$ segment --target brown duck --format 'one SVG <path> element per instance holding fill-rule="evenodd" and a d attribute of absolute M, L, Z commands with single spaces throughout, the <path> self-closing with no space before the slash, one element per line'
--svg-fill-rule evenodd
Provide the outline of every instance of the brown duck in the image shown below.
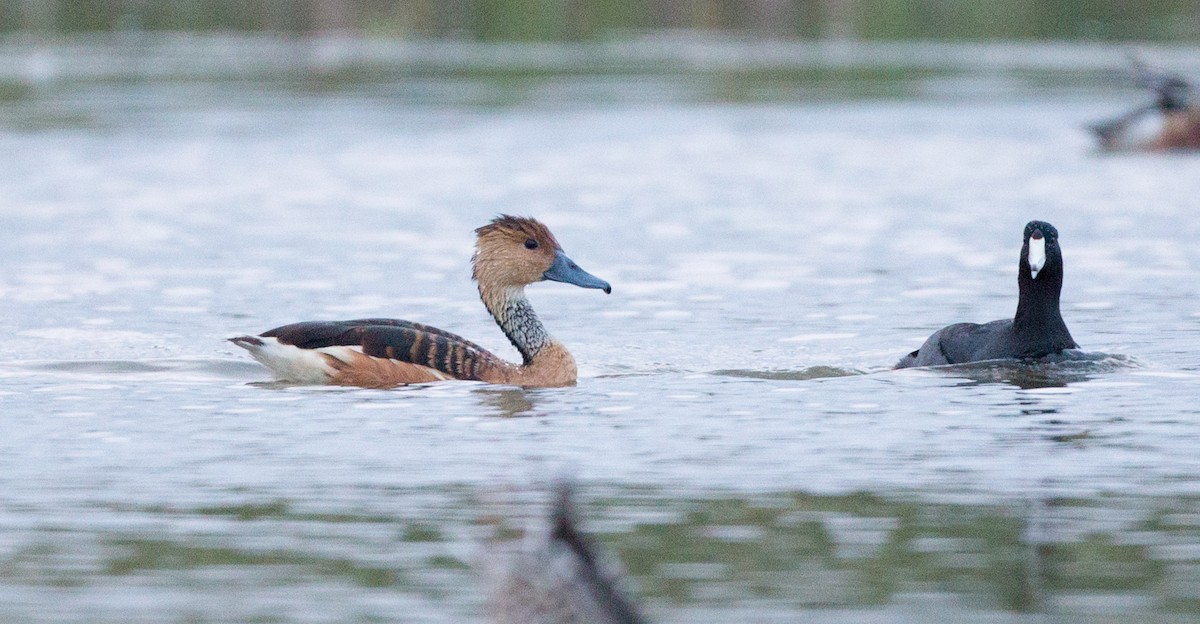
<path fill-rule="evenodd" d="M 503 215 L 476 230 L 476 252 L 472 258 L 473 274 L 483 303 L 523 359 L 521 364 L 511 363 L 460 336 L 428 325 L 402 320 L 377 318 L 345 321 L 307 321 L 278 327 L 256 336 L 242 336 L 229 339 L 267 367 L 279 380 L 300 383 L 346 385 L 377 388 L 454 379 L 533 387 L 567 386 L 576 383 L 577 367 L 570 352 L 547 332 L 525 295 L 525 286 L 547 279 L 612 292 L 609 283 L 584 271 L 565 254 L 548 227 L 534 219 Z"/>
<path fill-rule="evenodd" d="M 1195 101 L 1192 86 L 1180 76 L 1165 73 L 1150 67 L 1131 54 L 1130 61 L 1133 66 L 1134 76 L 1138 84 L 1155 93 L 1155 100 L 1116 117 L 1089 126 L 1104 149 L 1113 150 L 1127 149 L 1157 151 L 1186 150 L 1200 150 L 1200 104 Z M 1142 117 L 1156 111 L 1160 113 L 1162 121 L 1157 133 L 1149 137 L 1137 137 L 1133 130 Z"/>

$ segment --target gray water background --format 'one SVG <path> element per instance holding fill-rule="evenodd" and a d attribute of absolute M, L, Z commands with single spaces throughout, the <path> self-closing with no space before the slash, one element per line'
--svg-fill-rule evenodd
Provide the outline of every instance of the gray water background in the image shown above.
<path fill-rule="evenodd" d="M 783 45 L 655 40 L 630 47 L 411 45 L 172 37 L 147 40 L 6 41 L 0 62 L 0 613 L 3 622 L 480 622 L 479 544 L 535 522 L 544 512 L 546 483 L 564 473 L 578 479 L 586 525 L 625 567 L 635 593 L 656 622 L 1196 622 L 1200 608 L 1200 220 L 1200 159 L 1193 155 L 1098 154 L 1082 125 L 1145 101 L 1121 76 L 1121 51 L 1088 45 Z M 225 338 L 299 320 L 389 316 L 436 324 L 514 358 L 468 279 L 473 229 L 501 212 L 536 216 L 551 227 L 573 260 L 614 285 L 612 296 L 550 283 L 529 289 L 539 315 L 581 364 L 578 387 L 530 390 L 457 382 L 387 391 L 281 386 Z M 1065 258 L 1064 317 L 1087 356 L 1047 364 L 891 372 L 888 367 L 943 324 L 1012 315 L 1021 228 L 1034 217 L 1058 226 Z M 1148 51 L 1176 71 L 1200 73 L 1200 50 L 1174 47 Z"/>

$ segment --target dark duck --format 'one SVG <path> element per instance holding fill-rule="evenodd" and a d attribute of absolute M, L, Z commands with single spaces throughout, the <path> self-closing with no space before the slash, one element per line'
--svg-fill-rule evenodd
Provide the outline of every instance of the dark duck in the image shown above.
<path fill-rule="evenodd" d="M 1078 347 L 1061 316 L 1060 300 L 1063 278 L 1063 260 L 1056 229 L 1050 224 L 1042 221 L 1030 221 L 1025 227 L 1018 271 L 1019 300 L 1014 317 L 983 324 L 961 323 L 950 325 L 932 334 L 919 349 L 908 354 L 899 361 L 895 368 L 957 364 L 989 360 L 1038 358 Z"/>

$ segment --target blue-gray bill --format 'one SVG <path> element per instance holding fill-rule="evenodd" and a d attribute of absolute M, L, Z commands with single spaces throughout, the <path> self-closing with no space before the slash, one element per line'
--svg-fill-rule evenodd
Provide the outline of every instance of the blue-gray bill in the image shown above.
<path fill-rule="evenodd" d="M 557 251 L 553 265 L 542 275 L 544 279 L 576 285 L 585 288 L 601 289 L 607 294 L 611 294 L 611 287 L 609 283 L 592 275 L 580 267 L 561 251 Z"/>

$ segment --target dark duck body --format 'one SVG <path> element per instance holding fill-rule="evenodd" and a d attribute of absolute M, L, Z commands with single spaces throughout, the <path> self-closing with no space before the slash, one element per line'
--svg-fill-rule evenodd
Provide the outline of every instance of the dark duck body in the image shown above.
<path fill-rule="evenodd" d="M 1063 262 L 1057 230 L 1047 222 L 1031 221 L 1026 225 L 1018 270 L 1019 302 L 1014 317 L 982 324 L 960 323 L 948 326 L 932 334 L 919 349 L 908 354 L 897 363 L 896 368 L 957 364 L 989 360 L 1038 358 L 1078 347 L 1061 316 L 1060 299 L 1063 277 Z"/>
<path fill-rule="evenodd" d="M 455 379 L 532 387 L 572 385 L 578 376 L 575 362 L 568 350 L 545 330 L 525 295 L 524 287 L 534 282 L 550 280 L 612 292 L 608 283 L 587 273 L 566 256 L 553 234 L 540 222 L 529 218 L 502 216 L 477 229 L 476 252 L 471 261 L 482 302 L 522 357 L 522 364 L 512 364 L 459 335 L 427 325 L 396 319 L 377 318 L 342 321 L 308 321 L 277 327 L 256 336 L 243 336 L 229 339 L 271 370 L 278 380 L 302 383 L 383 387 Z"/>

